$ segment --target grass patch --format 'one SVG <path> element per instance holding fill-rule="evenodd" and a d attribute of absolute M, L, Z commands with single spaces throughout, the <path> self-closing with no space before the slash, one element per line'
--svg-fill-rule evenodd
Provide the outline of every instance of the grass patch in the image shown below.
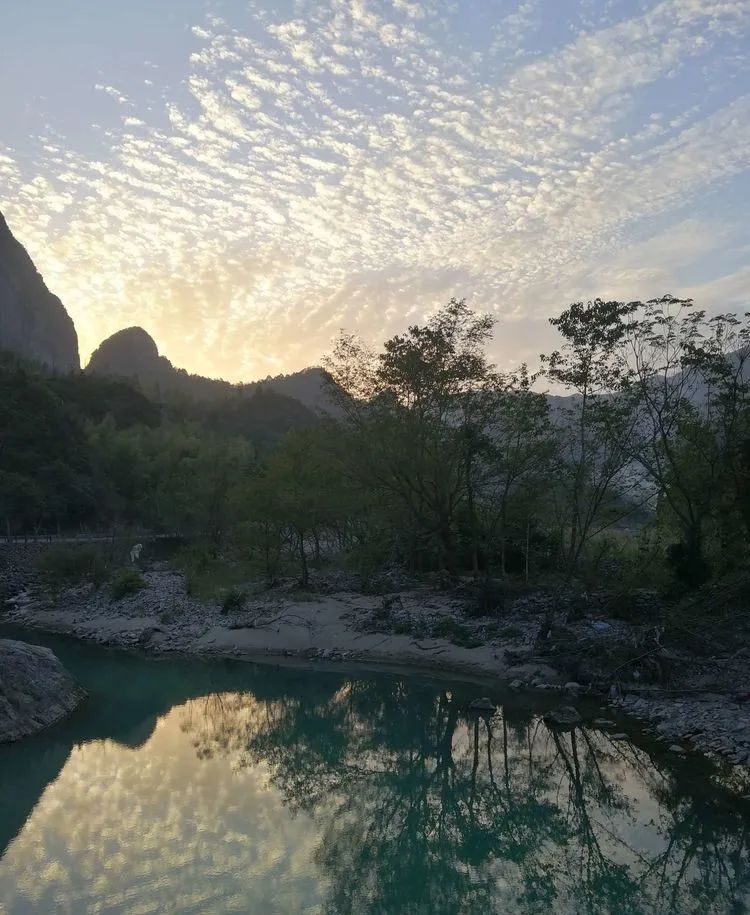
<path fill-rule="evenodd" d="M 477 636 L 469 629 L 451 617 L 445 617 L 433 625 L 431 631 L 432 638 L 443 638 L 461 647 L 471 648 L 480 647 L 483 643 L 482 639 Z"/>
<path fill-rule="evenodd" d="M 392 630 L 395 634 L 404 635 L 410 635 L 419 638 L 423 638 L 427 636 L 427 628 L 423 622 L 419 621 L 412 621 L 404 619 L 398 619 L 393 623 Z"/>
<path fill-rule="evenodd" d="M 213 548 L 196 546 L 183 549 L 175 556 L 174 565 L 185 573 L 187 595 L 207 602 L 216 600 L 221 603 L 223 609 L 225 599 L 232 593 L 235 600 L 240 591 L 244 593 L 243 601 L 249 596 L 248 581 L 256 576 L 257 570 L 246 560 L 230 558 L 220 554 Z M 223 612 L 230 612 L 231 607 Z"/>
<path fill-rule="evenodd" d="M 116 601 L 126 597 L 131 596 L 148 587 L 147 583 L 137 570 L 128 568 L 120 570 L 112 581 L 111 590 L 112 599 Z"/>
<path fill-rule="evenodd" d="M 87 547 L 59 547 L 42 552 L 35 563 L 45 589 L 57 593 L 66 588 L 89 583 L 98 589 L 108 581 L 111 575 L 111 567 L 109 561 L 101 551 Z"/>
<path fill-rule="evenodd" d="M 244 589 L 234 586 L 227 588 L 221 598 L 221 609 L 223 614 L 228 614 L 234 612 L 240 612 L 243 608 L 247 597 L 247 593 Z"/>

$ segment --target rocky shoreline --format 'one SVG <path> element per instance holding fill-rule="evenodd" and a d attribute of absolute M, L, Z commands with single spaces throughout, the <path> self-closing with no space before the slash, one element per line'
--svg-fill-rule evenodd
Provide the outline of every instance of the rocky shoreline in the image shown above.
<path fill-rule="evenodd" d="M 293 581 L 247 598 L 242 607 L 226 614 L 218 603 L 201 602 L 187 594 L 183 575 L 163 566 L 142 572 L 147 587 L 135 594 L 114 601 L 106 588 L 70 588 L 53 600 L 31 588 L 8 600 L 3 621 L 20 626 L 67 634 L 95 644 L 160 656 L 219 657 L 243 659 L 288 658 L 415 670 L 506 684 L 511 688 L 559 694 L 562 705 L 587 697 L 631 716 L 676 754 L 695 752 L 750 770 L 750 692 L 731 688 L 731 683 L 748 684 L 747 659 L 742 653 L 729 664 L 712 659 L 698 664 L 681 663 L 687 672 L 669 689 L 639 681 L 639 665 L 626 665 L 622 677 L 610 676 L 617 668 L 609 659 L 619 659 L 633 632 L 621 621 L 590 612 L 571 621 L 567 609 L 551 611 L 548 596 L 531 594 L 505 606 L 501 618 L 467 618 L 462 595 L 421 587 L 370 595 L 344 588 L 352 582 L 335 574 L 315 583 L 315 592 L 300 593 Z"/>
<path fill-rule="evenodd" d="M 85 697 L 85 692 L 72 678 L 52 651 L 44 647 L 6 639 L 0 639 L 0 744 L 11 742 L 35 735 L 61 720 L 73 711 Z"/>

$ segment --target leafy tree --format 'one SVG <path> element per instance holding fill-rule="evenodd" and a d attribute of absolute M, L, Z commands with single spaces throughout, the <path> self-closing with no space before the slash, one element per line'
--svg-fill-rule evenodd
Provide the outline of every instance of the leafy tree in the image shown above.
<path fill-rule="evenodd" d="M 308 585 L 310 557 L 320 559 L 320 537 L 341 523 L 341 507 L 336 494 L 339 482 L 325 439 L 318 428 L 290 432 L 270 458 L 262 472 L 253 480 L 250 489 L 250 522 L 258 527 L 267 576 L 272 578 L 282 548 L 286 544 L 292 558 L 299 563 L 300 585 Z"/>
<path fill-rule="evenodd" d="M 528 555 L 528 532 L 535 500 L 532 496 L 542 488 L 542 481 L 549 481 L 550 465 L 556 450 L 550 418 L 549 404 L 545 395 L 532 389 L 537 377 L 529 374 L 526 365 L 522 365 L 517 371 L 504 377 L 496 400 L 495 409 L 491 420 L 489 453 L 490 471 L 485 491 L 487 539 L 492 542 L 496 535 L 499 540 L 501 569 L 503 576 L 507 573 L 506 550 L 511 514 L 517 506 L 525 517 Z"/>
<path fill-rule="evenodd" d="M 0 518 L 4 518 L 6 534 L 9 538 L 17 527 L 23 530 L 34 527 L 38 522 L 42 511 L 44 500 L 43 492 L 38 484 L 32 479 L 19 473 L 0 471 Z"/>
<path fill-rule="evenodd" d="M 720 504 L 719 495 L 728 483 L 734 486 L 734 500 L 741 505 L 744 482 L 742 455 L 749 387 L 750 325 L 729 313 L 707 318 L 705 312 L 694 308 L 692 301 L 668 295 L 645 303 L 634 302 L 622 307 L 627 310 L 626 333 L 619 339 L 620 389 L 630 401 L 637 416 L 632 453 L 647 475 L 658 497 L 666 503 L 677 524 L 682 539 L 671 550 L 683 577 L 691 584 L 700 584 L 709 574 L 704 545 L 707 525 Z"/>
<path fill-rule="evenodd" d="M 617 351 L 626 333 L 625 318 L 633 312 L 633 305 L 597 299 L 588 303 L 576 302 L 551 322 L 561 333 L 565 342 L 562 349 L 542 358 L 547 378 L 576 396 L 560 405 L 555 416 L 559 446 L 558 501 L 562 560 L 569 574 L 575 571 L 586 543 L 633 509 L 622 501 L 622 494 L 637 490 L 638 480 L 633 480 L 632 441 L 636 416 L 630 401 L 613 396 L 624 378 Z"/>
<path fill-rule="evenodd" d="M 331 396 L 345 415 L 349 437 L 347 449 L 351 467 L 363 485 L 371 486 L 403 508 L 412 533 L 411 552 L 419 554 L 435 539 L 439 547 L 440 564 L 453 573 L 457 568 L 455 529 L 457 512 L 468 497 L 467 470 L 476 446 L 475 397 L 490 383 L 491 370 L 483 351 L 494 322 L 488 317 L 476 315 L 462 301 L 452 300 L 423 326 L 415 326 L 385 342 L 383 351 L 376 356 L 352 336 L 342 336 L 327 364 L 332 379 Z"/>

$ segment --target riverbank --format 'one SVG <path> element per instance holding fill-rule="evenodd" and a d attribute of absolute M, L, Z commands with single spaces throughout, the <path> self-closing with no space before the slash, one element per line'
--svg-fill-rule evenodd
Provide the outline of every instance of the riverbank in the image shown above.
<path fill-rule="evenodd" d="M 383 615 L 384 597 L 345 591 L 314 595 L 281 586 L 248 600 L 242 609 L 225 614 L 217 603 L 200 601 L 186 594 L 182 573 L 161 569 L 143 573 L 148 588 L 113 602 L 104 588 L 98 592 L 87 586 L 65 590 L 55 601 L 26 590 L 6 603 L 5 621 L 16 625 L 69 635 L 95 644 L 165 656 L 227 657 L 250 660 L 266 657 L 296 657 L 313 660 L 362 662 L 421 668 L 485 679 L 558 684 L 558 672 L 543 662 L 530 659 L 519 662 L 505 648 L 524 650 L 519 638 L 512 642 L 494 638 L 478 645 L 480 635 L 460 620 L 460 601 L 422 588 L 397 595 L 398 610 L 386 620 Z M 444 631 L 467 644 L 458 644 L 431 631 Z"/>
<path fill-rule="evenodd" d="M 220 657 L 240 659 L 291 658 L 319 662 L 426 671 L 558 694 L 563 704 L 588 695 L 637 718 L 675 753 L 695 751 L 750 769 L 750 695 L 746 653 L 732 659 L 692 659 L 662 652 L 681 673 L 670 677 L 670 688 L 643 679 L 644 662 L 636 652 L 655 658 L 656 651 L 642 652 L 645 630 L 605 616 L 603 604 L 572 613 L 565 600 L 541 593 L 525 595 L 509 603 L 498 617 L 467 617 L 465 594 L 412 587 L 382 595 L 335 589 L 348 581 L 335 575 L 317 582 L 317 592 L 300 592 L 291 580 L 248 597 L 239 608 L 225 613 L 217 602 L 201 601 L 187 594 L 183 574 L 163 566 L 142 572 L 146 588 L 115 601 L 107 589 L 84 586 L 66 589 L 53 599 L 32 587 L 6 602 L 5 622 L 70 635 L 88 642 L 157 656 Z"/>
<path fill-rule="evenodd" d="M 85 697 L 85 692 L 72 678 L 51 650 L 47 648 L 9 639 L 0 639 L 0 744 L 11 743 L 37 734 L 61 720 L 73 711 Z"/>

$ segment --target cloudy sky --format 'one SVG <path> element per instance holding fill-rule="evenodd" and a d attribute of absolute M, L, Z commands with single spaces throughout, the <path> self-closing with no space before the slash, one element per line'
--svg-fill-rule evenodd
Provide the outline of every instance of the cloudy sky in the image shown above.
<path fill-rule="evenodd" d="M 0 30 L 0 209 L 76 322 L 84 361 L 105 335 L 137 323 L 154 335 L 163 353 L 189 370 L 239 381 L 316 364 L 342 326 L 377 343 L 456 295 L 499 318 L 492 354 L 503 365 L 531 360 L 556 341 L 546 319 L 575 298 L 691 294 L 710 310 L 750 307 L 750 0 L 252 0 L 2 0 Z"/>

